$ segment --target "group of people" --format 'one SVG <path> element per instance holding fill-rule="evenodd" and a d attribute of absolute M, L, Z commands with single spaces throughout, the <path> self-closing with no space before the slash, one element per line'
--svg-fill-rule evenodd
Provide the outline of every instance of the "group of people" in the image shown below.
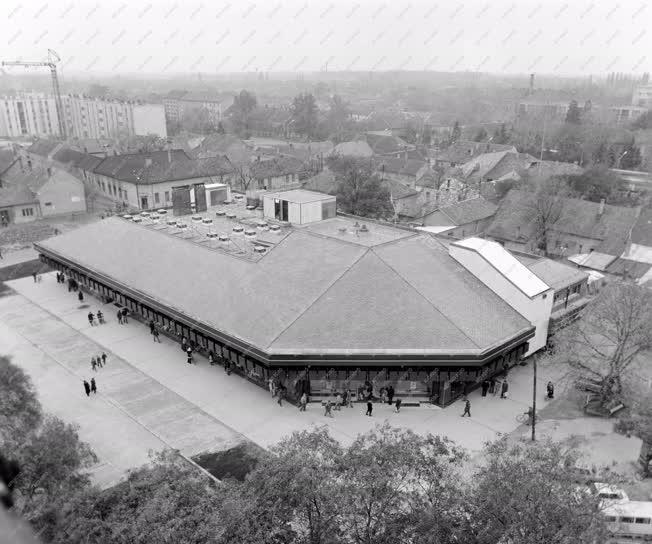
<path fill-rule="evenodd" d="M 495 396 L 500 393 L 500 398 L 503 399 L 507 398 L 507 394 L 509 389 L 509 384 L 506 377 L 503 379 L 491 377 L 493 378 L 483 380 L 481 387 L 482 389 L 482 396 L 485 397 L 489 394 Z"/>
<path fill-rule="evenodd" d="M 106 322 L 104 318 L 104 315 L 101 310 L 98 310 L 97 313 L 97 325 L 106 324 Z M 95 316 L 90 310 L 87 316 L 89 323 L 92 327 L 96 325 L 95 320 Z"/>
<path fill-rule="evenodd" d="M 34 283 L 38 283 L 41 282 L 42 276 L 36 272 L 33 272 L 32 274 L 34 282 Z"/>
<path fill-rule="evenodd" d="M 101 355 L 93 356 L 91 359 L 91 365 L 92 371 L 97 372 L 98 367 L 100 368 L 104 367 L 106 363 L 107 357 L 106 353 L 103 352 Z M 86 395 L 89 396 L 91 392 L 95 394 L 97 393 L 97 385 L 94 377 L 92 377 L 89 384 L 88 380 L 83 380 L 83 384 Z"/>
<path fill-rule="evenodd" d="M 129 312 L 126 307 L 122 307 L 124 308 L 119 309 L 116 316 L 119 324 L 128 324 L 128 320 Z"/>

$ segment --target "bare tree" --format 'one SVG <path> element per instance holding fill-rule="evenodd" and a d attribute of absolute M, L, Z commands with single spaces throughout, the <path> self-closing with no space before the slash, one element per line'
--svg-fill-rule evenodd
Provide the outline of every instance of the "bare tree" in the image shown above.
<path fill-rule="evenodd" d="M 583 309 L 578 320 L 561 332 L 558 347 L 558 356 L 566 360 L 572 371 L 581 377 L 590 379 L 600 384 L 603 403 L 621 396 L 623 392 L 623 379 L 631 375 L 642 354 L 652 348 L 652 292 L 646 288 L 627 282 L 611 284 L 603 289 L 598 296 Z"/>
<path fill-rule="evenodd" d="M 547 257 L 552 238 L 552 234 L 557 226 L 561 223 L 570 192 L 566 181 L 555 179 L 543 179 L 534 177 L 529 183 L 532 193 L 531 197 L 526 200 L 526 210 L 531 217 L 534 230 L 532 235 L 535 247 L 543 251 Z"/>

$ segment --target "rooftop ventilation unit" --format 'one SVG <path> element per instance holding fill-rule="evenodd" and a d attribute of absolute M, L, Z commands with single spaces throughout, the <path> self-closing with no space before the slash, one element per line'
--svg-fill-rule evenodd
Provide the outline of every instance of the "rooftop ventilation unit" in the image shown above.
<path fill-rule="evenodd" d="M 244 231 L 245 236 L 248 237 L 252 238 L 257 236 L 257 232 L 256 230 L 252 230 L 248 229 Z"/>
<path fill-rule="evenodd" d="M 236 215 L 235 213 L 227 213 L 226 216 L 226 218 L 231 220 L 235 220 L 237 216 Z"/>
<path fill-rule="evenodd" d="M 241 226 L 234 226 L 232 230 L 233 230 L 233 232 L 237 234 L 241 234 L 244 232 L 244 228 Z"/>
<path fill-rule="evenodd" d="M 149 217 L 150 215 L 150 213 L 146 211 L 143 211 L 139 214 L 143 217 Z"/>
<path fill-rule="evenodd" d="M 252 211 L 256 209 L 256 206 L 252 205 L 247 205 L 246 208 L 247 210 Z"/>
<path fill-rule="evenodd" d="M 280 232 L 281 230 L 280 226 L 278 225 L 272 225 L 269 227 L 270 231 L 275 232 Z"/>
<path fill-rule="evenodd" d="M 218 238 L 220 242 L 228 242 L 230 239 L 228 235 L 219 235 Z"/>
<path fill-rule="evenodd" d="M 365 224 L 363 224 L 360 228 L 360 232 L 369 232 L 369 230 Z"/>
<path fill-rule="evenodd" d="M 224 217 L 226 214 L 226 212 L 222 210 L 219 210 L 215 212 L 215 215 L 218 217 Z"/>
<path fill-rule="evenodd" d="M 167 214 L 167 210 L 165 209 L 161 209 L 157 210 L 157 213 L 161 215 L 165 215 Z"/>
<path fill-rule="evenodd" d="M 209 239 L 213 239 L 218 237 L 218 234 L 216 233 L 207 233 L 206 235 Z"/>
<path fill-rule="evenodd" d="M 257 245 L 257 246 L 254 247 L 254 252 L 257 253 L 261 254 L 266 252 L 267 248 L 266 247 Z"/>
<path fill-rule="evenodd" d="M 202 221 L 203 224 L 212 224 L 213 222 L 214 221 L 210 218 L 203 218 Z"/>
<path fill-rule="evenodd" d="M 235 194 L 234 197 L 235 200 L 241 200 L 245 197 L 243 195 L 239 194 Z"/>
<path fill-rule="evenodd" d="M 168 220 L 167 223 L 167 225 L 171 226 L 175 226 L 177 225 L 177 221 L 175 220 Z"/>
<path fill-rule="evenodd" d="M 190 219 L 194 222 L 201 222 L 202 220 L 202 216 L 198 215 L 195 215 Z"/>
<path fill-rule="evenodd" d="M 150 215 L 150 219 L 154 220 L 158 220 L 160 216 L 159 214 L 155 212 Z"/>
<path fill-rule="evenodd" d="M 257 228 L 263 230 L 263 229 L 267 229 L 269 225 L 268 224 L 267 222 L 263 221 L 258 221 L 256 224 Z"/>
<path fill-rule="evenodd" d="M 137 223 L 141 223 L 142 221 L 142 217 L 133 217 L 133 222 Z"/>
<path fill-rule="evenodd" d="M 180 229 L 185 229 L 189 226 L 184 222 L 178 222 L 176 226 Z"/>
<path fill-rule="evenodd" d="M 124 214 L 126 215 L 121 216 L 125 219 L 129 220 L 133 219 L 133 216 L 128 214 Z"/>

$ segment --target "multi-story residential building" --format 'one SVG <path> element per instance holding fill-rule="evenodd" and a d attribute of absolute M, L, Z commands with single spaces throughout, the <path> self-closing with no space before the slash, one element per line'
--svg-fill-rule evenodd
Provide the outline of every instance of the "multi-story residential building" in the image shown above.
<path fill-rule="evenodd" d="M 26 93 L 13 96 L 5 96 L 0 99 L 0 136 L 14 137 L 31 136 L 49 137 L 58 135 L 59 131 L 55 100 L 51 96 L 41 93 Z"/>
<path fill-rule="evenodd" d="M 171 91 L 164 99 L 165 120 L 171 125 L 175 125 L 183 121 L 184 117 L 193 110 L 200 109 L 205 109 L 208 113 L 209 119 L 212 124 L 216 126 L 219 122 L 223 120 L 225 112 L 233 103 L 233 96 L 224 94 L 220 94 L 208 91 L 204 92 L 198 91 Z"/>
<path fill-rule="evenodd" d="M 632 105 L 648 109 L 652 109 L 652 85 L 643 85 L 635 88 L 633 92 L 632 99 Z"/>

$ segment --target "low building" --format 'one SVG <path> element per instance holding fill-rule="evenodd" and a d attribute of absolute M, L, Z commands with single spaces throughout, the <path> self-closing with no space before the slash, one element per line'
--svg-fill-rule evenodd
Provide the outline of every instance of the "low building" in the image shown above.
<path fill-rule="evenodd" d="M 473 183 L 478 184 L 485 182 L 494 182 L 506 175 L 512 175 L 513 172 L 523 171 L 528 169 L 538 161 L 535 158 L 527 154 L 509 151 L 497 151 L 499 152 L 485 153 L 479 155 L 465 163 L 461 166 L 462 178 L 468 183 Z"/>
<path fill-rule="evenodd" d="M 415 146 L 407 142 L 401 138 L 395 135 L 390 131 L 371 131 L 365 133 L 364 137 L 375 155 L 391 157 L 402 157 L 409 150 L 414 150 Z"/>
<path fill-rule="evenodd" d="M 442 206 L 423 217 L 421 221 L 424 227 L 443 227 L 439 232 L 443 232 L 448 236 L 459 238 L 481 234 L 488 228 L 497 210 L 497 206 L 481 197 L 477 197 L 448 205 Z"/>
<path fill-rule="evenodd" d="M 249 175 L 255 182 L 255 187 L 250 185 L 249 189 L 255 189 L 272 190 L 286 188 L 292 186 L 298 186 L 301 179 L 307 171 L 305 164 L 301 161 L 292 157 L 282 156 L 279 155 L 271 159 L 256 161 L 249 165 Z"/>
<path fill-rule="evenodd" d="M 375 160 L 375 168 L 381 179 L 391 179 L 409 186 L 415 188 L 417 181 L 425 175 L 429 170 L 428 162 L 401 157 L 383 157 Z"/>
<path fill-rule="evenodd" d="M 263 195 L 263 211 L 265 219 L 274 219 L 279 221 L 288 222 L 294 225 L 301 225 L 336 217 L 336 198 L 322 193 L 304 190 L 289 190 L 281 192 L 267 193 Z"/>
<path fill-rule="evenodd" d="M 514 153 L 518 151 L 514 146 L 503 144 L 497 144 L 484 142 L 466 141 L 457 141 L 445 149 L 434 154 L 433 161 L 434 165 L 448 168 L 460 166 L 481 154 L 505 151 Z"/>
<path fill-rule="evenodd" d="M 56 138 L 59 134 L 59 121 L 54 97 L 41 93 L 20 93 L 15 95 L 0 97 L 0 136 L 16 138 L 26 136 L 48 138 Z"/>
<path fill-rule="evenodd" d="M 266 388 L 269 378 L 286 387 L 289 399 L 297 399 L 304 391 L 312 397 L 347 388 L 356 393 L 372 382 L 373 395 L 378 397 L 380 388 L 392 384 L 398 397 L 429 401 L 444 407 L 507 366 L 516 365 L 537 333 L 532 323 L 432 238 L 407 230 L 369 223 L 364 230 L 354 219 L 335 217 L 294 227 L 281 227 L 279 233 L 251 230 L 252 241 L 247 241 L 247 230 L 231 220 L 222 221 L 213 214 L 212 233 L 227 228 L 242 249 L 238 252 L 216 239 L 208 245 L 206 236 L 185 237 L 165 235 L 167 229 L 177 228 L 139 218 L 138 223 L 117 216 L 35 244 L 44 262 L 77 280 L 85 289 L 110 299 L 145 320 L 153 320 L 177 340 L 183 336 L 205 353 L 209 351 L 228 361 L 235 372 Z M 266 220 L 257 227 L 271 228 Z M 261 248 L 250 253 L 247 247 Z"/>

